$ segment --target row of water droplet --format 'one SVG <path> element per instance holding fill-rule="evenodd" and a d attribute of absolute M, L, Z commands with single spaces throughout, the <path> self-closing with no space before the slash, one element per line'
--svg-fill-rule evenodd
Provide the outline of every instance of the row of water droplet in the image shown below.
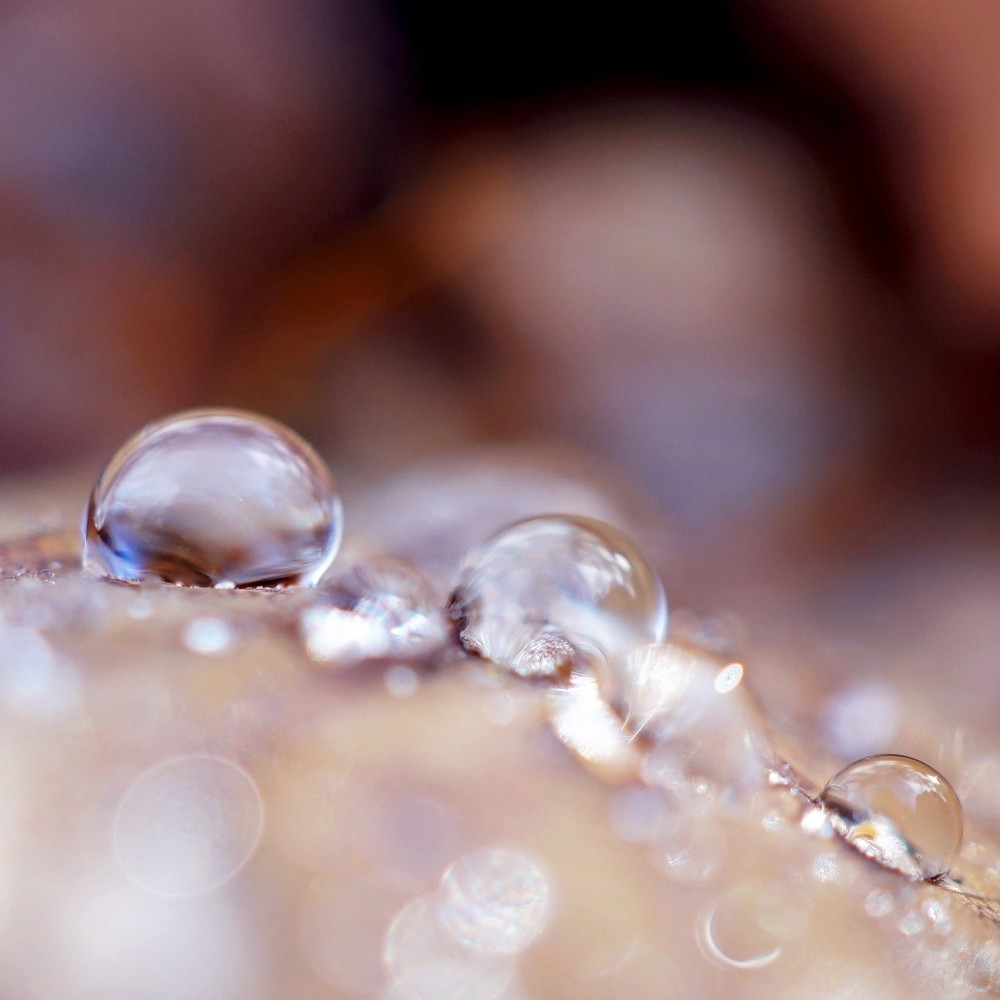
<path fill-rule="evenodd" d="M 331 569 L 342 537 L 343 508 L 332 476 L 306 442 L 274 422 L 230 411 L 195 411 L 152 425 L 124 446 L 102 473 L 91 498 L 83 528 L 86 566 L 113 579 L 225 588 L 315 586 L 315 596 L 297 618 L 309 658 L 334 670 L 374 662 L 391 663 L 385 686 L 396 697 L 415 693 L 422 668 L 456 646 L 519 678 L 548 685 L 546 702 L 554 731 L 595 773 L 638 789 L 650 787 L 698 801 L 709 790 L 730 797 L 772 783 L 788 787 L 805 806 L 804 828 L 818 831 L 825 826 L 868 858 L 913 880 L 945 881 L 963 841 L 963 817 L 957 794 L 939 773 L 920 761 L 894 754 L 863 758 L 839 772 L 817 797 L 783 764 L 740 664 L 696 645 L 667 638 L 667 602 L 659 579 L 632 543 L 619 530 L 594 519 L 561 513 L 518 521 L 469 551 L 451 584 L 447 605 L 434 581 L 410 564 L 383 555 Z M 683 880 L 710 853 L 710 827 L 692 833 L 677 829 L 663 837 L 662 866 Z M 209 655 L 222 651 L 230 638 L 224 621 L 202 617 L 189 625 L 184 640 L 191 650 Z M 712 913 L 701 925 L 706 949 L 714 955 L 723 915 Z M 129 825 L 122 819 L 118 838 L 127 850 Z M 770 951 L 745 960 L 766 966 Z"/>

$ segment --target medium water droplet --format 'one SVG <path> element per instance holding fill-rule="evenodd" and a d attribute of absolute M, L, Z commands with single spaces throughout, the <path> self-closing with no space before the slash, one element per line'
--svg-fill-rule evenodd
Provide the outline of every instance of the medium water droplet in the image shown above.
<path fill-rule="evenodd" d="M 661 583 L 637 550 L 619 531 L 595 519 L 565 515 L 548 515 L 519 522 L 497 533 L 465 557 L 450 604 L 464 646 L 523 676 L 566 676 L 577 663 L 589 656 L 612 658 L 626 655 L 634 646 L 661 640 L 666 630 L 666 603 Z"/>
<path fill-rule="evenodd" d="M 86 565 L 119 580 L 159 579 L 187 585 L 225 587 L 270 584 L 315 584 L 338 552 L 342 529 L 342 506 L 333 477 L 309 445 L 286 427 L 257 415 L 227 410 L 199 410 L 185 412 L 146 426 L 119 450 L 101 474 L 91 496 L 84 527 L 84 557 Z"/>
<path fill-rule="evenodd" d="M 335 661 L 339 664 L 355 664 L 366 660 L 420 658 L 430 655 L 446 642 L 449 632 L 437 590 L 421 571 L 403 561 L 388 557 L 380 557 L 350 567 L 324 580 L 318 589 L 318 602 L 304 612 L 301 622 L 303 638 L 309 655 L 316 661 Z"/>
<path fill-rule="evenodd" d="M 601 696 L 595 677 L 578 671 L 566 685 L 555 685 L 547 691 L 546 707 L 549 720 L 557 737 L 605 780 L 612 781 L 632 777 L 638 769 L 639 759 L 635 747 L 631 744 L 618 719 Z"/>
<path fill-rule="evenodd" d="M 868 857 L 913 879 L 928 879 L 947 873 L 962 844 L 964 823 L 962 807 L 955 791 L 946 779 L 932 767 L 914 758 L 896 755 L 879 755 L 856 761 L 833 777 L 819 797 L 829 811 L 834 829 L 853 846 Z"/>
<path fill-rule="evenodd" d="M 768 750 L 763 722 L 745 683 L 745 667 L 717 654 L 686 643 L 673 641 L 636 648 L 625 659 L 598 663 L 598 675 L 604 695 L 623 720 L 626 733 L 652 743 L 647 769 L 649 780 L 679 789 L 679 784 L 704 780 L 727 789 L 756 787 L 764 780 Z"/>

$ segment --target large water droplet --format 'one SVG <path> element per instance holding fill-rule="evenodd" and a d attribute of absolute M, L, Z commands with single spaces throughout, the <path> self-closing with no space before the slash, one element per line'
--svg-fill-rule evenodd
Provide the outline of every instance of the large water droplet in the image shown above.
<path fill-rule="evenodd" d="M 84 530 L 84 556 L 86 565 L 114 578 L 125 580 L 159 579 L 189 585 L 225 587 L 270 584 L 315 584 L 330 565 L 339 546 L 342 530 L 342 505 L 332 475 L 308 444 L 283 425 L 252 414 L 226 410 L 188 411 L 146 426 L 117 452 L 100 476 L 90 499 Z"/>
<path fill-rule="evenodd" d="M 878 755 L 854 762 L 830 780 L 820 797 L 823 805 L 829 808 L 834 829 L 858 850 L 872 859 L 913 879 L 933 878 L 949 871 L 961 846 L 964 826 L 962 807 L 955 791 L 946 779 L 932 767 L 916 759 L 897 755 Z"/>
<path fill-rule="evenodd" d="M 624 656 L 637 645 L 661 640 L 666 630 L 666 603 L 661 582 L 635 548 L 619 531 L 595 519 L 565 515 L 549 515 L 518 522 L 493 536 L 468 554 L 461 567 L 450 607 L 465 646 L 523 676 L 566 676 L 580 660 L 596 655 L 607 659 Z"/>

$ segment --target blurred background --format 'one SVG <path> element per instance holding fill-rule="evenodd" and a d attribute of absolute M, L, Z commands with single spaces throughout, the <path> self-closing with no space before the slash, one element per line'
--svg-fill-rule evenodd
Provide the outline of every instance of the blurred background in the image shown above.
<path fill-rule="evenodd" d="M 411 478 L 396 508 L 424 518 L 457 501 L 476 470 L 502 470 L 482 488 L 550 497 L 531 471 L 564 467 L 604 485 L 621 476 L 635 501 L 663 521 L 646 539 L 674 594 L 696 609 L 732 608 L 782 627 L 806 617 L 892 647 L 904 661 L 912 644 L 961 650 L 962 676 L 994 685 L 1000 469 L 1000 11 L 992 0 L 960 0 L 939 9 L 891 0 L 707 0 L 676 18 L 634 2 L 600 14 L 520 3 L 476 17 L 467 6 L 327 0 L 98 1 L 84 5 L 28 0 L 4 5 L 0 23 L 0 474 L 8 484 L 64 467 L 92 472 L 143 421 L 192 404 L 247 406 L 287 421 L 317 444 L 346 482 L 373 483 L 439 462 L 428 497 Z"/>
<path fill-rule="evenodd" d="M 800 832 L 794 801 L 737 808 L 708 782 L 692 812 L 578 767 L 539 734 L 540 687 L 498 688 L 485 670 L 418 675 L 406 666 L 329 676 L 307 660 L 287 622 L 268 619 L 269 595 L 98 587 L 69 571 L 51 588 L 30 560 L 74 566 L 74 528 L 100 466 L 146 421 L 189 406 L 244 406 L 290 423 L 328 459 L 346 493 L 345 556 L 383 552 L 412 558 L 445 595 L 462 551 L 507 520 L 562 508 L 623 526 L 665 579 L 673 633 L 744 658 L 769 725 L 819 787 L 844 764 L 871 752 L 914 754 L 953 780 L 969 823 L 964 856 L 998 883 L 1000 628 L 1000 6 L 995 0 L 702 0 L 683 9 L 627 1 L 604 9 L 512 2 L 496 8 L 392 0 L 13 0 L 0 6 L 0 580 L 18 580 L 0 594 L 0 995 L 7 998 L 311 998 L 372 992 L 395 948 L 420 968 L 431 944 L 400 920 L 463 852 L 492 843 L 535 845 L 564 903 L 527 980 L 502 996 L 713 996 L 966 997 L 1000 989 L 994 926 L 918 916 L 915 888 Z M 782 914 L 753 878 L 786 877 L 784 925 L 813 928 L 757 985 L 693 949 L 699 909 L 735 898 Z M 225 861 L 217 879 L 186 886 L 144 878 L 205 858 Z M 582 714 L 581 758 L 606 717 Z M 978 979 L 960 994 L 955 971 L 979 964 Z M 419 995 L 499 996 L 452 988 Z M 699 744 L 731 753 L 717 732 Z"/>

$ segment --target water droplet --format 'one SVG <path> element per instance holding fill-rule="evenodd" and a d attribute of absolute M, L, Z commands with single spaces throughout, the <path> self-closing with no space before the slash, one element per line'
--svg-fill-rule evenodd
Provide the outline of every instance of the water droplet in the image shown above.
<path fill-rule="evenodd" d="M 595 677 L 579 672 L 573 676 L 567 685 L 554 686 L 547 692 L 546 707 L 549 720 L 555 733 L 561 741 L 602 776 L 609 780 L 634 775 L 638 767 L 639 755 L 623 730 L 620 721 L 602 698 Z"/>
<path fill-rule="evenodd" d="M 927 764 L 912 758 L 896 755 L 880 755 L 859 760 L 839 772 L 827 785 L 819 799 L 828 810 L 836 832 L 866 856 L 913 879 L 933 878 L 949 871 L 961 846 L 964 826 L 962 807 L 955 791 L 945 778 Z"/>
<path fill-rule="evenodd" d="M 622 718 L 627 733 L 654 742 L 647 768 L 650 777 L 657 771 L 664 777 L 656 783 L 671 785 L 704 781 L 729 789 L 756 787 L 764 780 L 766 768 L 764 724 L 744 682 L 745 668 L 712 652 L 683 643 L 669 642 L 635 648 L 625 660 L 598 664 L 598 675 L 604 695 Z"/>
<path fill-rule="evenodd" d="M 535 860 L 523 852 L 496 846 L 461 857 L 442 877 L 439 914 L 442 923 L 457 941 L 469 948 L 486 954 L 511 955 L 526 949 L 541 935 L 547 925 L 550 914 L 550 885 L 544 870 Z"/>
<path fill-rule="evenodd" d="M 117 452 L 100 476 L 90 499 L 84 531 L 84 559 L 87 566 L 113 578 L 133 581 L 153 578 L 187 585 L 225 587 L 270 584 L 315 584 L 330 565 L 339 546 L 342 529 L 342 503 L 329 471 L 308 444 L 283 425 L 253 414 L 224 410 L 188 411 L 146 426 Z"/>
<path fill-rule="evenodd" d="M 465 556 L 452 597 L 451 610 L 465 646 L 523 676 L 566 676 L 574 665 L 587 656 L 622 657 L 639 644 L 660 641 L 666 630 L 666 601 L 660 581 L 631 543 L 617 530 L 595 519 L 565 515 L 548 515 L 521 521 L 499 532 Z"/>
<path fill-rule="evenodd" d="M 380 557 L 350 567 L 323 581 L 317 592 L 317 602 L 303 613 L 301 621 L 303 639 L 310 657 L 319 662 L 333 661 L 348 665 L 374 659 L 422 658 L 438 650 L 448 637 L 449 629 L 435 588 L 422 572 L 405 562 L 387 557 Z"/>
<path fill-rule="evenodd" d="M 114 826 L 114 846 L 119 865 L 134 883 L 159 896 L 189 896 L 208 891 L 235 876 L 254 852 L 263 826 L 263 807 L 257 787 L 245 771 L 225 759 L 203 756 L 189 756 L 166 761 L 142 773 L 128 789 L 119 803 Z"/>

